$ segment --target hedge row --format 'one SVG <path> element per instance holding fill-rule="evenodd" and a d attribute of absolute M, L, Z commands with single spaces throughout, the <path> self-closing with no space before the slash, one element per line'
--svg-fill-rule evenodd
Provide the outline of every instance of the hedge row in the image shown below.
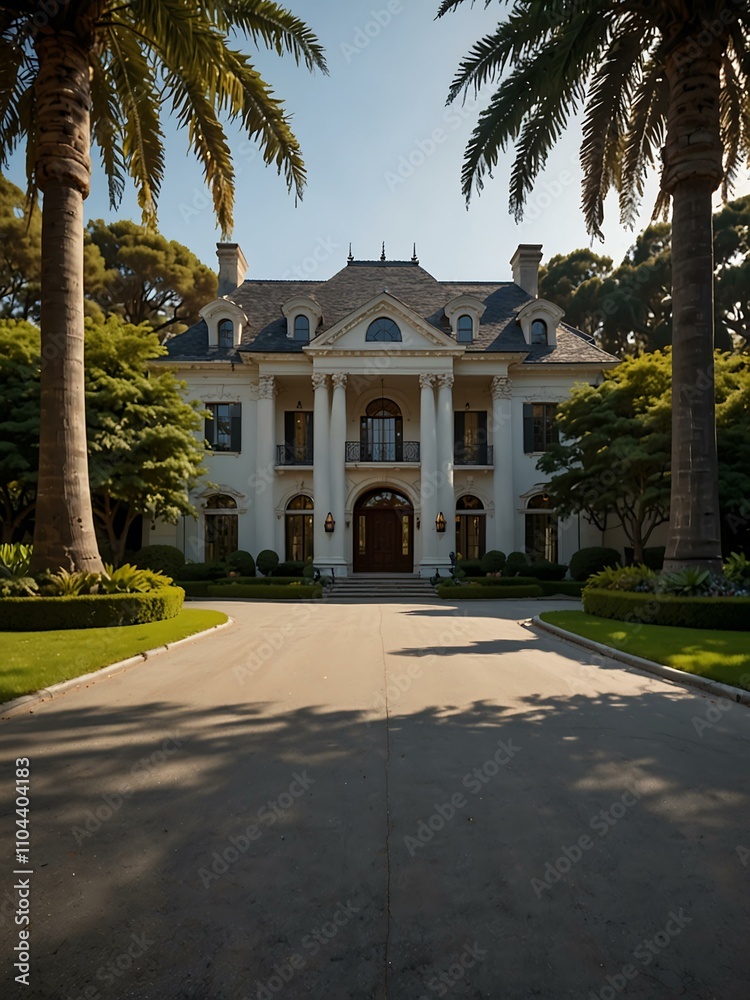
<path fill-rule="evenodd" d="M 583 611 L 600 617 L 636 623 L 716 630 L 750 631 L 750 597 L 679 597 L 670 595 L 614 591 L 599 589 L 586 589 L 583 594 Z"/>
<path fill-rule="evenodd" d="M 545 596 L 554 596 L 559 594 L 576 597 L 580 597 L 586 582 L 571 580 L 555 581 L 539 580 L 539 586 L 541 586 Z"/>
<path fill-rule="evenodd" d="M 488 587 L 529 586 L 535 586 L 539 584 L 538 578 L 532 577 L 487 577 L 471 578 L 470 585 L 477 584 L 481 586 Z"/>
<path fill-rule="evenodd" d="M 261 588 L 256 586 L 236 584 L 224 585 L 208 584 L 206 596 L 211 598 L 230 599 L 239 598 L 261 600 L 295 600 L 320 598 L 322 594 L 322 585 L 303 585 L 291 587 L 285 584 L 271 584 Z"/>
<path fill-rule="evenodd" d="M 543 589 L 538 585 L 514 586 L 510 585 L 490 586 L 468 586 L 442 585 L 437 588 L 438 596 L 443 599 L 458 600 L 480 600 L 537 597 L 543 596 Z"/>
<path fill-rule="evenodd" d="M 169 587 L 152 593 L 88 595 L 49 597 L 17 597 L 0 599 L 0 631 L 43 631 L 68 629 L 101 628 L 149 623 L 176 617 L 182 609 L 185 591 L 178 587 Z"/>

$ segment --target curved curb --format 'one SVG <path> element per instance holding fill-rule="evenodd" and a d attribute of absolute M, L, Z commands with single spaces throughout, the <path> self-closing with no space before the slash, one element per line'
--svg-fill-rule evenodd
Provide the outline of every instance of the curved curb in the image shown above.
<path fill-rule="evenodd" d="M 234 620 L 229 615 L 227 622 L 206 629 L 171 643 L 143 652 L 124 660 L 55 684 L 31 694 L 25 695 L 4 703 L 0 703 L 0 719 L 8 718 L 12 715 L 41 703 L 46 702 L 74 688 L 89 684 L 145 662 L 158 655 L 169 651 L 219 630 L 234 624 Z"/>
<path fill-rule="evenodd" d="M 531 625 L 537 629 L 584 648 L 595 651 L 615 661 L 656 675 L 668 681 L 685 686 L 698 688 L 706 693 L 727 699 L 750 707 L 750 692 L 742 689 L 667 666 L 605 645 L 588 638 L 567 631 L 542 620 L 538 615 L 531 619 Z"/>

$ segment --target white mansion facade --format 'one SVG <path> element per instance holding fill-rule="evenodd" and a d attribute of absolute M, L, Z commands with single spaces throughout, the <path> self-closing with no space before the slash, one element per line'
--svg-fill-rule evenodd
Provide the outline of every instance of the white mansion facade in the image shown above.
<path fill-rule="evenodd" d="M 511 260 L 512 282 L 437 282 L 417 261 L 353 260 L 327 281 L 244 280 L 247 264 L 238 244 L 219 244 L 219 297 L 201 310 L 202 321 L 168 342 L 167 363 L 188 383 L 188 397 L 201 400 L 213 417 L 205 425 L 211 486 L 195 498 L 200 522 L 154 525 L 147 541 L 177 544 L 193 562 L 221 558 L 235 549 L 274 549 L 282 560 L 314 558 L 315 566 L 342 575 L 360 572 L 399 572 L 429 575 L 450 565 L 450 552 L 477 559 L 488 549 L 520 550 L 565 563 L 580 546 L 601 543 L 601 534 L 583 520 L 558 521 L 550 506 L 536 460 L 555 438 L 554 410 L 577 381 L 595 382 L 618 360 L 599 349 L 589 337 L 564 323 L 562 309 L 536 296 L 541 245 L 520 245 Z"/>

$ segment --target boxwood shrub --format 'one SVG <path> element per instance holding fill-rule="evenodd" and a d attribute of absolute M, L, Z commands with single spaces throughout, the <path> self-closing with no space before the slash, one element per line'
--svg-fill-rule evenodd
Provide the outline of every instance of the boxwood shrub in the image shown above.
<path fill-rule="evenodd" d="M 182 609 L 185 591 L 178 587 L 169 587 L 149 593 L 127 594 L 104 594 L 52 597 L 0 598 L 0 631 L 41 631 L 108 627 L 150 623 L 175 617 Z"/>
<path fill-rule="evenodd" d="M 512 586 L 536 586 L 539 582 L 536 578 L 531 576 L 525 577 L 485 577 L 474 578 L 469 582 L 472 584 L 478 584 L 482 586 L 489 587 L 499 586 L 503 587 Z"/>
<path fill-rule="evenodd" d="M 321 598 L 322 592 L 322 585 L 303 585 L 292 587 L 282 584 L 270 584 L 264 587 L 233 583 L 229 586 L 212 584 L 208 585 L 208 597 L 223 599 L 232 599 L 236 598 L 262 600 L 296 600 Z"/>
<path fill-rule="evenodd" d="M 288 586 L 295 583 L 307 583 L 311 582 L 301 577 L 287 577 L 283 578 L 269 577 L 248 577 L 239 576 L 222 578 L 211 582 L 215 586 L 240 585 L 244 585 L 258 587 L 279 586 Z"/>
<path fill-rule="evenodd" d="M 553 596 L 561 594 L 567 596 L 580 597 L 586 582 L 581 581 L 563 580 L 559 581 L 545 580 L 539 580 L 538 582 L 542 589 L 545 596 Z"/>
<path fill-rule="evenodd" d="M 532 563 L 523 571 L 530 576 L 540 580 L 561 580 L 565 577 L 567 570 L 567 566 L 563 564 L 553 563 L 546 560 L 540 560 Z"/>
<path fill-rule="evenodd" d="M 616 566 L 622 563 L 620 553 L 612 548 L 593 546 L 580 549 L 572 557 L 570 563 L 570 575 L 573 580 L 585 581 L 592 575 L 609 566 Z"/>
<path fill-rule="evenodd" d="M 129 560 L 132 564 L 141 569 L 148 569 L 161 572 L 173 579 L 177 578 L 185 564 L 185 557 L 181 550 L 172 545 L 164 544 L 147 545 L 134 554 Z"/>
<path fill-rule="evenodd" d="M 463 572 L 468 577 L 475 577 L 484 576 L 486 571 L 482 569 L 481 560 L 473 560 L 459 559 L 456 564 L 456 569 Z"/>
<path fill-rule="evenodd" d="M 437 588 L 438 596 L 443 599 L 458 600 L 480 600 L 537 597 L 543 596 L 542 588 L 534 584 L 524 586 L 512 585 L 484 586 L 457 586 L 446 584 Z"/>
<path fill-rule="evenodd" d="M 302 578 L 305 567 L 305 561 L 286 561 L 281 563 L 273 570 L 272 575 L 275 579 L 280 577 L 285 578 L 291 577 L 298 578 Z"/>
<path fill-rule="evenodd" d="M 191 598 L 206 598 L 208 595 L 208 587 L 211 585 L 209 581 L 180 581 L 176 584 L 185 591 L 186 597 Z"/>
<path fill-rule="evenodd" d="M 750 597 L 679 597 L 670 595 L 606 590 L 587 588 L 583 594 L 584 612 L 604 618 L 647 624 L 719 630 L 750 631 Z"/>
<path fill-rule="evenodd" d="M 226 564 L 222 562 L 209 562 L 207 563 L 188 563 L 180 569 L 178 576 L 180 581 L 207 581 L 219 579 L 227 576 L 228 568 Z"/>
<path fill-rule="evenodd" d="M 255 577 L 256 570 L 254 558 L 250 553 L 244 550 L 237 550 L 227 557 L 226 562 L 229 568 L 237 572 L 244 577 Z"/>

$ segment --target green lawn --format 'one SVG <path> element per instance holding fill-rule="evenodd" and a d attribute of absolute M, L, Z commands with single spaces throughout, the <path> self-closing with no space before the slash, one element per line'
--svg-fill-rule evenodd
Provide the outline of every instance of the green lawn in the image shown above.
<path fill-rule="evenodd" d="M 0 646 L 3 652 L 0 670 L 0 703 L 101 668 L 138 654 L 187 637 L 226 622 L 227 615 L 214 611 L 190 609 L 183 611 L 175 618 L 153 623 L 120 627 L 34 632 L 0 632 Z"/>
<path fill-rule="evenodd" d="M 578 611 L 543 612 L 540 616 L 545 622 L 616 649 L 691 673 L 750 690 L 750 632 L 718 631 L 628 623 L 601 618 Z"/>

